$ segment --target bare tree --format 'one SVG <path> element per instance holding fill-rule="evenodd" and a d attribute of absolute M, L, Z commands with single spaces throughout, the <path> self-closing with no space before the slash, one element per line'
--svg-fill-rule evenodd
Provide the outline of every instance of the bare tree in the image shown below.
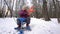
<path fill-rule="evenodd" d="M 60 23 L 60 12 L 59 8 L 60 10 L 59 5 L 59 1 L 56 0 L 56 6 L 57 14 L 56 12 L 57 15 L 58 23 Z"/>
<path fill-rule="evenodd" d="M 4 1 L 8 8 L 9 11 L 10 9 L 11 18 L 12 16 L 12 10 L 6 1 L 7 0 L 4 0 Z M 7 10 L 7 12 L 5 18 L 7 16 L 8 12 Z"/>
<path fill-rule="evenodd" d="M 52 7 L 50 2 L 49 5 L 50 3 L 49 13 L 49 17 L 52 17 Z"/>
<path fill-rule="evenodd" d="M 39 16 L 38 17 L 39 13 L 38 15 L 39 11 L 39 7 L 37 1 L 38 0 L 32 0 L 32 4 L 33 4 L 35 10 L 34 15 L 37 19 Z"/>
<path fill-rule="evenodd" d="M 6 13 L 5 18 L 8 15 L 8 11 L 10 11 L 11 18 L 13 16 L 13 6 L 14 6 L 14 0 L 13 0 L 13 3 L 12 3 L 12 0 L 10 0 L 8 4 L 6 0 L 4 0 L 4 1 L 8 8 L 8 10 L 7 13 Z M 13 5 L 12 5 L 13 4 Z"/>
<path fill-rule="evenodd" d="M 43 0 L 43 16 L 47 22 L 48 21 L 50 20 L 48 13 L 47 6 L 47 1 L 45 0 Z"/>
<path fill-rule="evenodd" d="M 53 1 L 54 9 L 54 13 L 53 11 L 54 15 L 53 17 L 57 17 L 56 11 L 57 12 L 56 8 L 56 4 L 55 0 L 51 0 Z"/>

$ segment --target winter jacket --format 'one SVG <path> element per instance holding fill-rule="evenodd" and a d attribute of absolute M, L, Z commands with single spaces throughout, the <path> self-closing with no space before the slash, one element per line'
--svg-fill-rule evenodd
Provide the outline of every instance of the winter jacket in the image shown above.
<path fill-rule="evenodd" d="M 28 12 L 25 10 L 20 10 L 22 11 L 18 11 L 20 12 L 18 13 L 20 17 L 24 17 L 25 18 L 29 17 Z"/>

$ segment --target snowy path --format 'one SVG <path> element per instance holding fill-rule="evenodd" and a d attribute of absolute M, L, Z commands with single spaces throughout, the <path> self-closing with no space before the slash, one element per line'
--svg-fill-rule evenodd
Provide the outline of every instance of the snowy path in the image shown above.
<path fill-rule="evenodd" d="M 45 21 L 41 19 L 31 18 L 31 25 L 30 23 L 31 29 L 33 31 L 24 31 L 23 34 L 60 34 L 60 24 L 57 23 L 57 19 L 55 18 L 51 19 L 51 21 Z M 17 31 L 13 29 L 16 27 L 17 27 L 16 20 L 15 19 L 17 18 L 0 18 L 0 34 L 18 34 L 20 32 L 15 32 Z"/>

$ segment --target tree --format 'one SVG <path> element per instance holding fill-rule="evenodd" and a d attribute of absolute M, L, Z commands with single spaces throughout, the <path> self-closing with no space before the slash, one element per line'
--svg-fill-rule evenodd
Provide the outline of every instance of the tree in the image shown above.
<path fill-rule="evenodd" d="M 7 10 L 8 10 L 6 13 L 5 17 L 7 17 L 9 11 L 10 13 L 10 17 L 14 16 L 13 15 L 13 11 L 14 5 L 14 0 L 4 0 L 4 2 L 8 8 Z"/>
<path fill-rule="evenodd" d="M 37 1 L 39 0 L 32 0 L 32 3 L 34 7 L 35 11 L 34 13 L 34 17 L 39 18 L 39 10 L 40 12 L 39 8 L 40 8 Z"/>
<path fill-rule="evenodd" d="M 47 1 L 45 0 L 43 0 L 43 16 L 47 22 L 48 21 L 50 20 L 48 13 L 47 6 Z"/>
<path fill-rule="evenodd" d="M 56 15 L 57 11 L 56 8 L 56 4 L 55 0 L 51 0 L 53 1 L 54 9 L 54 13 L 53 11 L 54 15 L 53 17 L 57 17 L 57 13 Z"/>
<path fill-rule="evenodd" d="M 59 1 L 56 0 L 56 6 L 57 14 L 56 12 L 57 15 L 58 23 L 60 23 L 60 10 L 59 5 Z"/>
<path fill-rule="evenodd" d="M 2 17 L 2 13 L 0 8 L 0 17 Z"/>
<path fill-rule="evenodd" d="M 49 3 L 50 7 L 49 8 L 49 17 L 52 17 L 52 7 L 51 3 Z"/>
<path fill-rule="evenodd" d="M 13 9 L 11 9 L 11 8 L 6 1 L 7 0 L 4 0 L 4 1 L 7 6 L 9 11 L 10 11 L 11 16 L 12 18 L 12 13 Z M 5 18 L 7 16 L 8 12 L 7 10 L 7 12 Z"/>

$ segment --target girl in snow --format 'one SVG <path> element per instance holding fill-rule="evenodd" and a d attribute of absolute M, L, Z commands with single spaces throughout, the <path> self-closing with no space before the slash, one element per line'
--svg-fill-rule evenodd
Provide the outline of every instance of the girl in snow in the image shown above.
<path fill-rule="evenodd" d="M 27 10 L 27 8 L 28 7 L 24 6 L 23 5 L 22 10 L 21 9 L 18 13 L 20 17 L 18 19 L 17 17 L 17 22 L 18 28 L 21 28 L 21 24 L 23 23 L 20 22 L 26 22 L 26 27 L 28 27 L 30 23 L 30 16 Z"/>

